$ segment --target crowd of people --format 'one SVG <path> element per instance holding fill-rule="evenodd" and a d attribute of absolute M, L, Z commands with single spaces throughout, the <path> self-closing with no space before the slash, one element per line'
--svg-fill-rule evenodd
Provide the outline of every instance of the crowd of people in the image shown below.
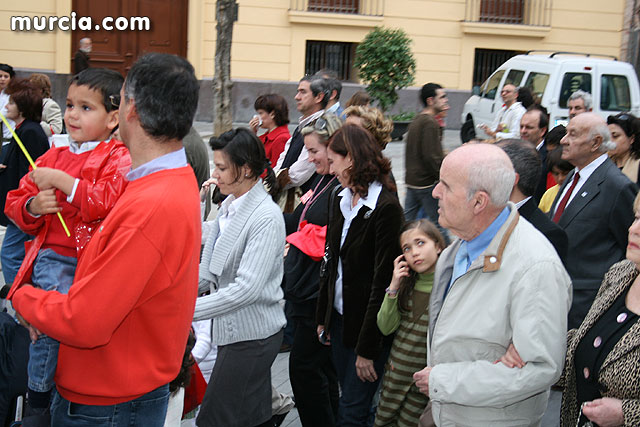
<path fill-rule="evenodd" d="M 637 195 L 640 175 L 640 120 L 626 111 L 603 119 L 590 111 L 590 94 L 578 91 L 569 98 L 569 124 L 549 129 L 549 117 L 527 89 L 505 84 L 501 92 L 505 105 L 485 132 L 493 140 L 468 142 L 448 153 L 442 147 L 443 118 L 449 108 L 446 88 L 431 82 L 418 91 L 423 108 L 409 126 L 405 144 L 406 177 L 396 177 L 384 152 L 394 125 L 359 91 L 341 108 L 341 83 L 330 69 L 300 79 L 294 100 L 301 117 L 290 134 L 288 101 L 279 94 L 261 94 L 254 103 L 256 114 L 247 125 L 210 138 L 214 167 L 209 179 L 208 152 L 192 126 L 200 90 L 192 66 L 181 57 L 148 53 L 133 64 L 125 79 L 115 71 L 89 67 L 74 75 L 68 86 L 64 114 L 51 98 L 51 84 L 44 74 L 18 79 L 10 65 L 0 64 L 0 111 L 4 116 L 0 161 L 1 223 L 6 226 L 1 256 L 6 298 L 16 313 L 0 315 L 0 423 L 5 423 L 16 396 L 27 395 L 23 426 L 178 425 L 245 427 L 280 425 L 295 402 L 302 426 L 512 426 L 563 425 L 635 426 L 640 424 L 640 321 L 640 199 Z M 279 351 L 288 351 L 293 400 L 272 387 L 271 367 Z M 66 130 L 68 145 L 50 146 L 50 137 Z M 405 178 L 406 198 L 400 202 L 395 180 Z M 217 213 L 208 221 L 211 204 Z"/>

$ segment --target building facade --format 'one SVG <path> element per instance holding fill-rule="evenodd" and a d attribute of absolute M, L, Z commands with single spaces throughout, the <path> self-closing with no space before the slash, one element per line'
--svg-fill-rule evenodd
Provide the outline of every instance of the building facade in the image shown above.
<path fill-rule="evenodd" d="M 265 91 L 276 90 L 292 100 L 296 83 L 302 75 L 324 67 L 335 68 L 346 83 L 342 99 L 346 99 L 359 88 L 356 71 L 352 66 L 356 46 L 373 27 L 381 26 L 404 29 L 413 41 L 412 49 L 417 62 L 416 87 L 432 80 L 452 90 L 452 108 L 449 125 L 455 127 L 458 104 L 463 103 L 473 86 L 481 83 L 491 71 L 510 56 L 532 50 L 568 51 L 619 56 L 628 53 L 628 43 L 623 46 L 623 37 L 629 28 L 629 18 L 625 23 L 625 10 L 635 10 L 636 0 L 584 0 L 578 3 L 570 0 L 238 0 L 238 11 L 233 36 L 231 72 L 234 83 L 234 120 L 245 121 L 252 115 L 253 98 Z M 124 73 L 141 53 L 152 51 L 176 53 L 187 57 L 194 66 L 203 86 L 199 119 L 211 118 L 210 89 L 213 76 L 216 35 L 216 0 L 114 0 L 110 2 L 83 0 L 23 0 L 19 2 L 4 2 L 0 9 L 0 62 L 6 62 L 25 72 L 37 71 L 49 73 L 57 81 L 71 72 L 73 56 L 80 38 L 88 36 L 93 39 L 92 59 L 98 65 L 117 69 Z M 148 31 L 116 30 L 32 31 L 11 31 L 12 17 L 71 17 L 73 11 L 76 19 L 92 16 L 92 25 L 106 17 L 147 17 L 151 23 Z M 403 92 L 393 111 L 418 109 L 414 88 Z M 295 109 L 291 115 L 295 122 Z"/>

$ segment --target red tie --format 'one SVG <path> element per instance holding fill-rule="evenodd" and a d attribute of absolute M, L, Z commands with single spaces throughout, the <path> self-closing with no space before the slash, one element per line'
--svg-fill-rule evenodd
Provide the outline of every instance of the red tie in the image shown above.
<path fill-rule="evenodd" d="M 566 205 L 567 205 L 572 193 L 575 188 L 580 177 L 578 172 L 576 172 L 573 178 L 573 181 L 569 189 L 563 198 L 560 202 L 553 217 L 553 222 L 558 223 L 561 216 L 565 209 Z"/>

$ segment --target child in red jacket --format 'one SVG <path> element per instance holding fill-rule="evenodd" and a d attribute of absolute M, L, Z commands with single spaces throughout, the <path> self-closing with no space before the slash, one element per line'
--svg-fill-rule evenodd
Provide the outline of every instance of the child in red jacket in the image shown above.
<path fill-rule="evenodd" d="M 131 162 L 128 150 L 121 142 L 110 137 L 118 125 L 119 94 L 124 78 L 117 72 L 105 69 L 90 68 L 74 76 L 68 90 L 64 119 L 70 138 L 70 147 L 54 147 L 37 160 L 37 168 L 22 178 L 19 188 L 8 193 L 5 212 L 23 231 L 37 237 L 27 244 L 25 258 L 13 284 L 8 299 L 24 283 L 66 294 L 73 282 L 77 259 L 95 231 L 114 205 L 126 187 L 126 173 L 130 170 Z M 30 347 L 28 394 L 29 413 L 38 416 L 47 416 L 57 362 L 58 342 L 42 334 Z M 61 213 L 71 233 L 68 237 L 56 212 Z"/>

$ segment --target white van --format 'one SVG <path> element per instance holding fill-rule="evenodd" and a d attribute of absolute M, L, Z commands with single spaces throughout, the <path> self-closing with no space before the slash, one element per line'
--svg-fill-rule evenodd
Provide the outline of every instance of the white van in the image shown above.
<path fill-rule="evenodd" d="M 588 54 L 559 52 L 535 54 L 542 51 L 531 51 L 526 54 L 513 57 L 500 66 L 481 86 L 478 94 L 472 95 L 463 107 L 461 137 L 464 142 L 475 132 L 479 138 L 488 138 L 477 126 L 484 123 L 490 125 L 503 104 L 500 94 L 503 85 L 527 86 L 533 94 L 535 101 L 545 107 L 549 113 L 550 118 L 549 129 L 559 124 L 566 124 L 568 120 L 567 101 L 571 94 L 579 89 L 591 93 L 593 98 L 593 111 L 605 118 L 610 115 L 620 112 L 630 112 L 638 117 L 640 110 L 640 89 L 635 71 L 629 63 L 617 61 L 616 59 L 595 58 Z"/>

